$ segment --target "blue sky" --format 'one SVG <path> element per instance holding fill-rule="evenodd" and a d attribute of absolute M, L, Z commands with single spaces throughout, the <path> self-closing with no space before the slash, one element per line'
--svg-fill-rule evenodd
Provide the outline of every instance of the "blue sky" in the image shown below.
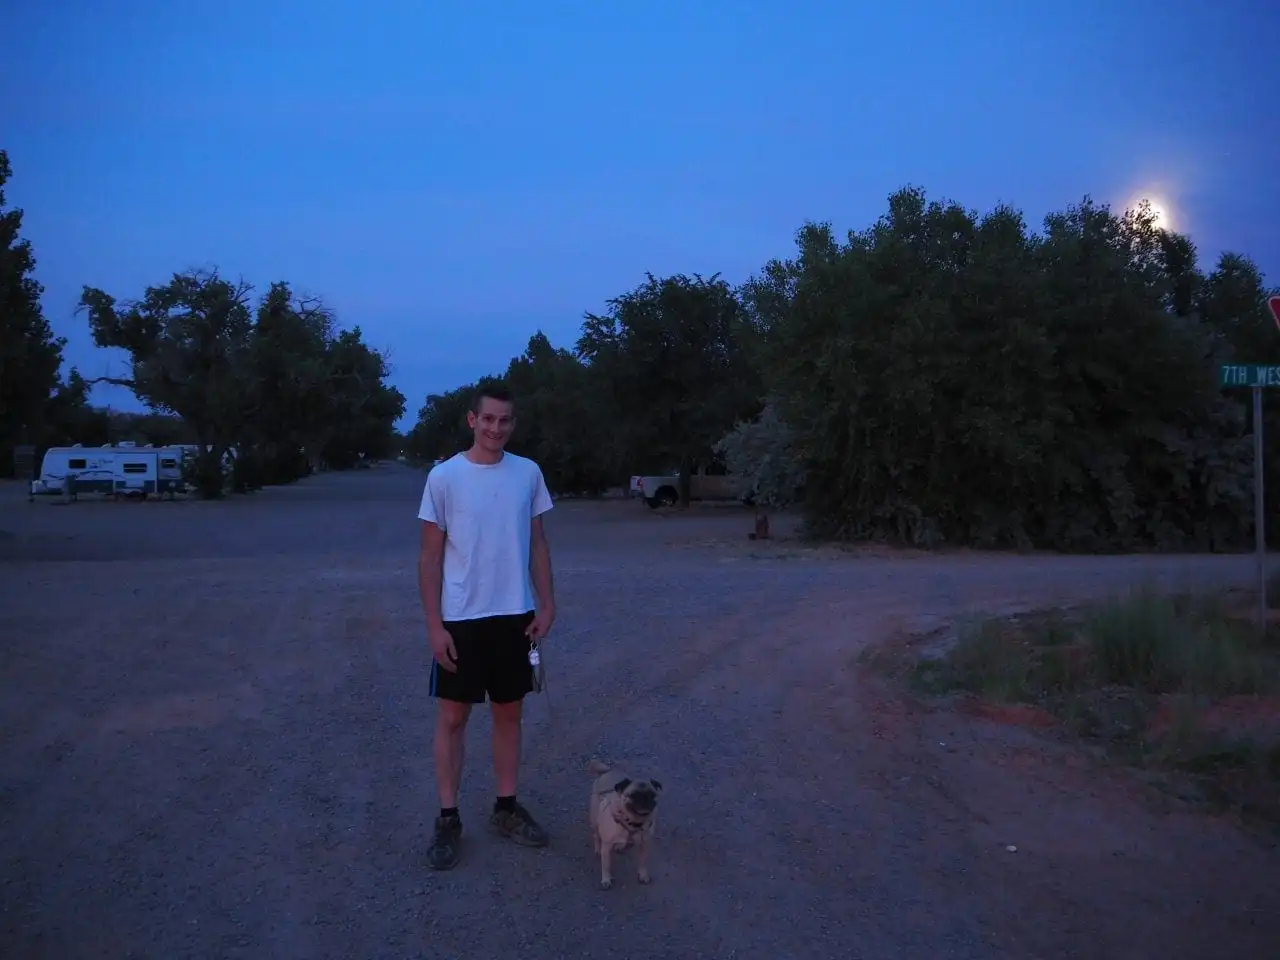
<path fill-rule="evenodd" d="M 477 3 L 65 0 L 7 5 L 0 17 L 0 142 L 14 166 L 7 202 L 25 209 L 24 234 L 35 246 L 47 317 L 69 341 L 66 358 L 89 376 L 124 372 L 119 359 L 95 348 L 74 306 L 84 283 L 126 300 L 188 266 L 215 266 L 264 290 L 276 278 L 326 298 L 345 327 L 359 323 L 371 344 L 389 349 L 411 422 L 425 395 L 503 368 L 539 327 L 558 345 L 572 346 L 583 316 L 652 273 L 720 272 L 735 283 L 793 248 L 793 233 L 806 219 L 829 220 L 840 230 L 865 227 L 884 211 L 887 194 L 908 183 L 982 211 L 1004 201 L 1023 209 L 1030 224 L 1086 195 L 1122 208 L 1144 193 L 1159 197 L 1208 262 L 1225 248 L 1247 253 L 1280 285 L 1280 70 L 1275 53 L 1280 9 L 1261 0 L 908 3 L 880 6 L 813 0 L 677 3 Z M 137 410 L 129 391 L 99 387 L 95 401 Z"/>

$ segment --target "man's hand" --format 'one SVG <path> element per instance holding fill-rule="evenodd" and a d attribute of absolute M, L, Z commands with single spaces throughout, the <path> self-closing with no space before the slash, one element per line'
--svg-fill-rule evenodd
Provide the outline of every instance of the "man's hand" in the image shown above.
<path fill-rule="evenodd" d="M 545 607 L 537 610 L 533 619 L 526 628 L 525 633 L 532 643 L 537 644 L 550 632 L 555 619 L 555 611 L 553 607 Z"/>
<path fill-rule="evenodd" d="M 452 673 L 457 673 L 457 654 L 451 634 L 441 625 L 432 628 L 428 627 L 428 638 L 435 658 L 442 668 Z"/>

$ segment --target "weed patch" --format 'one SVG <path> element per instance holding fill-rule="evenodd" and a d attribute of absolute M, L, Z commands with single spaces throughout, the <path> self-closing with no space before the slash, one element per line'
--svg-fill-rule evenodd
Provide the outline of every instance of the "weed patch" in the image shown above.
<path fill-rule="evenodd" d="M 932 696 L 963 694 L 987 704 L 1024 704 L 1056 718 L 1062 729 L 1102 749 L 1108 756 L 1191 782 L 1191 794 L 1280 824 L 1280 628 L 1271 625 L 1261 634 L 1250 619 L 1251 605 L 1235 594 L 1162 594 L 1145 588 L 1123 598 L 1070 611 L 1056 609 L 1017 617 L 989 619 L 964 625 L 946 647 L 913 657 L 904 672 L 917 691 Z"/>

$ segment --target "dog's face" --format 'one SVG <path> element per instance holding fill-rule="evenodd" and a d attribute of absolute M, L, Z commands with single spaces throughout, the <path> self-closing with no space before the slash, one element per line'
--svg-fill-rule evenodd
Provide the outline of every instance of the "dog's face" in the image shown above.
<path fill-rule="evenodd" d="M 629 818 L 637 822 L 644 822 L 651 816 L 656 808 L 657 799 L 663 787 L 657 779 L 637 780 L 625 778 L 616 783 L 614 789 L 621 797 L 623 808 Z"/>

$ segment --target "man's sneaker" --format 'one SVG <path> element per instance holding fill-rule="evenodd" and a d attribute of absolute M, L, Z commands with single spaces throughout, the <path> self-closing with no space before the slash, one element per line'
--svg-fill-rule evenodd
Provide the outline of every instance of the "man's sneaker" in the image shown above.
<path fill-rule="evenodd" d="M 460 858 L 460 839 L 463 825 L 457 815 L 446 817 L 437 817 L 434 824 L 434 833 L 426 854 L 428 865 L 435 870 L 447 870 L 456 866 Z"/>
<path fill-rule="evenodd" d="M 549 839 L 547 834 L 522 805 L 517 803 L 510 809 L 495 809 L 490 818 L 490 825 L 498 834 L 519 844 L 532 847 L 541 847 L 547 845 Z"/>

